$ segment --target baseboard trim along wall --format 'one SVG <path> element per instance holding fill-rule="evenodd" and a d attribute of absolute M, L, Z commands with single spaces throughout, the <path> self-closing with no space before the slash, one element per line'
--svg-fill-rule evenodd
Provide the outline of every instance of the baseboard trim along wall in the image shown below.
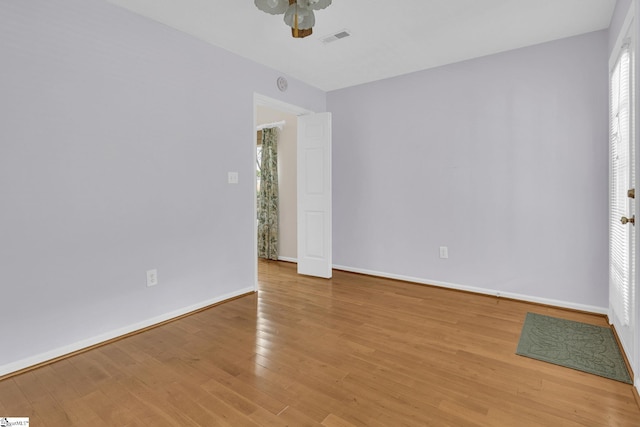
<path fill-rule="evenodd" d="M 380 277 L 433 286 L 499 297 L 564 308 L 592 313 L 608 315 L 608 308 L 579 304 L 573 303 L 565 301 L 549 299 L 520 294 L 506 292 L 484 288 L 474 287 L 450 283 L 407 276 L 387 273 L 338 265 L 333 265 L 334 269 L 339 270 L 367 275 Z"/>
<path fill-rule="evenodd" d="M 255 292 L 254 287 L 249 287 L 189 306 L 115 330 L 84 340 L 43 353 L 4 365 L 0 366 L 0 380 L 37 367 L 66 357 L 107 343 L 111 341 L 135 334 L 156 326 L 196 312 Z"/>

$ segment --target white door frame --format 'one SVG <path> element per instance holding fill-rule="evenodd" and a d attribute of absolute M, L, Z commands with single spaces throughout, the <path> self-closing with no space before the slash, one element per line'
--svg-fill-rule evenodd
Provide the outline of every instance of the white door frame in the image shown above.
<path fill-rule="evenodd" d="M 253 126 L 250 140 L 253 154 L 252 159 L 252 170 L 255 169 L 256 161 L 256 151 L 255 147 L 256 141 L 257 111 L 259 106 L 266 107 L 285 112 L 297 116 L 313 114 L 313 111 L 291 104 L 254 92 L 253 103 L 254 107 L 253 118 Z M 257 213 L 257 200 L 255 192 L 255 185 L 254 183 L 253 200 L 253 208 L 254 218 L 253 225 L 254 229 L 253 238 L 254 242 L 253 246 L 254 286 L 254 290 L 258 291 L 258 274 L 257 235 L 258 234 L 256 217 Z"/>
<path fill-rule="evenodd" d="M 638 1 L 633 1 L 630 7 L 623 26 L 620 36 L 626 31 L 632 34 L 633 42 L 632 59 L 633 57 L 632 74 L 633 98 L 632 97 L 633 123 L 633 131 L 632 135 L 635 152 L 635 182 L 632 183 L 634 188 L 638 189 L 638 174 L 640 170 L 640 158 L 639 135 L 637 127 L 640 122 L 640 109 L 638 103 L 640 99 L 640 82 L 637 76 L 640 33 L 640 25 L 638 25 Z M 630 361 L 631 367 L 634 372 L 635 376 L 633 380 L 636 390 L 640 393 L 640 291 L 639 287 L 640 281 L 640 250 L 636 246 L 635 255 L 635 297 L 632 301 L 632 316 L 635 312 L 634 326 L 633 337 L 634 344 L 633 355 L 634 360 Z M 635 237 L 635 243 L 640 242 L 640 227 L 634 227 Z M 640 198 L 634 198 L 635 204 L 635 213 L 640 212 Z M 618 39 L 615 46 L 618 47 Z"/>

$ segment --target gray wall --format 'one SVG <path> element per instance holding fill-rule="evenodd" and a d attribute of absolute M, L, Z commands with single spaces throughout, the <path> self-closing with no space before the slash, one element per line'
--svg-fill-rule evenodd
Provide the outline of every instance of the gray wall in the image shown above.
<path fill-rule="evenodd" d="M 531 296 L 598 308 L 607 306 L 607 32 L 599 32 L 325 94 L 290 78 L 289 90 L 283 95 L 274 87 L 278 73 L 98 0 L 35 0 L 0 3 L 0 285 L 2 306 L 0 374 L 152 322 L 178 312 L 251 289 L 254 282 L 254 150 L 253 92 L 313 110 L 333 112 L 334 263 L 351 268 Z M 145 270 L 158 268 L 160 283 L 154 288 L 145 287 Z M 239 185 L 226 184 L 227 171 L 239 171 Z M 450 259 L 438 259 L 438 247 L 447 245 Z"/>
<path fill-rule="evenodd" d="M 607 192 L 608 175 L 607 122 L 607 31 L 601 31 L 328 93 L 327 106 L 333 114 L 334 263 L 352 270 L 371 272 L 496 293 L 509 294 L 605 312 L 608 305 Z M 439 246 L 449 247 L 449 259 L 439 259 Z"/>
<path fill-rule="evenodd" d="M 276 90 L 276 72 L 99 0 L 34 0 L 0 2 L 0 204 L 0 316 L 0 375 L 28 364 L 157 320 L 180 311 L 253 289 L 255 273 L 254 222 L 255 172 L 252 153 L 255 148 L 253 91 L 316 111 L 325 111 L 326 94 L 292 79 L 285 95 Z M 147 289 L 145 271 L 157 267 L 160 284 Z M 239 171 L 240 184 L 227 185 L 227 171 Z"/>

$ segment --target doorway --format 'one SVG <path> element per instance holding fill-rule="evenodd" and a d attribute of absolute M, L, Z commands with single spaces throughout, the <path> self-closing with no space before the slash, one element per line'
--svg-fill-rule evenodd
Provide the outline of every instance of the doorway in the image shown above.
<path fill-rule="evenodd" d="M 280 132 L 278 144 L 278 170 L 280 193 L 280 218 L 279 222 L 280 238 L 280 249 L 278 259 L 284 261 L 297 262 L 297 158 L 297 116 L 312 114 L 309 110 L 258 94 L 254 94 L 254 125 L 252 133 L 252 139 L 254 147 L 257 143 L 256 132 L 258 126 L 267 123 L 285 122 Z M 257 225 L 256 219 L 254 232 L 255 284 L 255 290 L 259 289 L 258 284 Z M 253 165 L 257 165 L 257 149 L 253 149 Z M 254 212 L 257 212 L 257 193 L 254 198 Z"/>

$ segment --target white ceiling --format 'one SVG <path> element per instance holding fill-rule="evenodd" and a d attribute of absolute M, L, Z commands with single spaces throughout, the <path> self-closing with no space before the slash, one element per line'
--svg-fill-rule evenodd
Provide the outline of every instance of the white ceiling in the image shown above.
<path fill-rule="evenodd" d="M 500 52 L 603 29 L 609 26 L 616 0 L 408 0 L 396 1 L 356 0 L 334 0 L 332 6 L 316 12 L 316 25 L 311 36 L 303 39 L 292 39 L 290 28 L 284 24 L 282 15 L 269 15 L 256 8 L 252 0 L 106 0 L 284 73 L 325 91 L 329 91 Z M 353 33 L 350 37 L 326 44 L 320 39 L 344 29 Z"/>

